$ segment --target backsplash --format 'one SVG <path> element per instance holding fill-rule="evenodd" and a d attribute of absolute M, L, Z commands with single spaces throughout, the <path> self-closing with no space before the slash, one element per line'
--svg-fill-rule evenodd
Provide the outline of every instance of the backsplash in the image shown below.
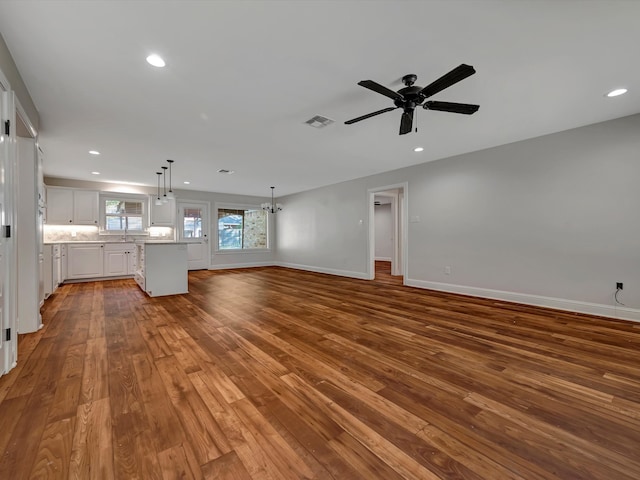
<path fill-rule="evenodd" d="M 62 226 L 54 225 L 45 225 L 43 235 L 44 243 L 53 243 L 92 242 L 96 241 L 109 242 L 119 242 L 123 240 L 123 235 L 104 234 L 100 234 L 98 227 L 92 226 L 74 226 L 66 225 Z M 170 227 L 149 227 L 149 235 L 133 235 L 127 234 L 127 241 L 146 240 L 152 239 L 174 241 L 174 229 Z"/>

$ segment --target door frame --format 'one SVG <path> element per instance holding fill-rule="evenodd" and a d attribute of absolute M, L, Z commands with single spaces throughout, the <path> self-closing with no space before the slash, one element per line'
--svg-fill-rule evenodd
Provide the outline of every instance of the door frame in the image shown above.
<path fill-rule="evenodd" d="M 0 158 L 0 167 L 3 172 L 3 207 L 0 213 L 0 221 L 3 226 L 0 233 L 3 237 L 3 241 L 0 247 L 4 258 L 4 269 L 1 289 L 3 289 L 0 301 L 0 308 L 2 312 L 0 320 L 0 332 L 2 345 L 0 351 L 2 358 L 0 362 L 0 375 L 9 371 L 17 365 L 17 260 L 15 239 L 17 234 L 15 222 L 16 218 L 16 187 L 15 183 L 16 173 L 16 108 L 15 95 L 6 76 L 0 70 L 0 95 L 3 99 L 0 103 L 0 115 L 2 127 L 0 134 L 3 139 L 0 146 L 6 155 Z M 10 135 L 5 135 L 4 130 L 4 120 L 10 120 Z M 5 238 L 4 225 L 11 225 L 11 238 Z M 11 335 L 10 340 L 6 341 L 7 329 L 10 329 Z"/>
<path fill-rule="evenodd" d="M 392 275 L 403 275 L 403 284 L 406 284 L 407 272 L 408 242 L 407 216 L 408 188 L 408 182 L 401 183 L 371 188 L 367 190 L 367 202 L 369 214 L 369 227 L 367 247 L 368 261 L 367 278 L 372 281 L 375 277 L 375 195 L 397 189 L 398 193 L 392 195 L 392 213 L 394 229 L 393 255 L 392 258 Z"/>
<path fill-rule="evenodd" d="M 177 230 L 176 235 L 177 241 L 185 243 L 188 245 L 198 243 L 205 245 L 205 259 L 201 261 L 204 262 L 196 268 L 189 267 L 189 270 L 204 269 L 209 269 L 211 265 L 211 207 L 211 202 L 207 201 L 198 200 L 180 199 L 176 198 L 176 226 Z M 206 207 L 206 213 L 203 218 L 207 225 L 203 229 L 203 240 L 194 239 L 184 238 L 183 233 L 184 224 L 183 217 L 181 214 L 181 209 L 190 205 L 202 207 Z"/>

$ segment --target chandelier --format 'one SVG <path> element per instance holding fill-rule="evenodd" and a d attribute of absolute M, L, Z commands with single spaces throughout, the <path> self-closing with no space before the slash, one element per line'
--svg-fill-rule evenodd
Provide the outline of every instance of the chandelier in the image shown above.
<path fill-rule="evenodd" d="M 278 203 L 275 203 L 274 198 L 274 191 L 275 187 L 271 187 L 271 203 L 263 203 L 261 204 L 261 208 L 267 212 L 274 214 L 282 210 L 282 205 Z"/>

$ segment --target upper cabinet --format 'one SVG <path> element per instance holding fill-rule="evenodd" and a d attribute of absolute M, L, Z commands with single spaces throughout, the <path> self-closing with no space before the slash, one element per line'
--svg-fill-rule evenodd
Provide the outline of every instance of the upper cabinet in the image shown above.
<path fill-rule="evenodd" d="M 150 226 L 159 226 L 174 227 L 175 223 L 176 211 L 175 200 L 169 198 L 168 202 L 160 205 L 155 204 L 156 197 L 152 195 L 149 199 L 150 211 Z"/>
<path fill-rule="evenodd" d="M 99 225 L 99 192 L 93 191 L 76 190 L 72 192 L 74 196 L 73 203 L 73 223 L 79 225 Z"/>
<path fill-rule="evenodd" d="M 46 223 L 52 225 L 67 225 L 71 224 L 80 225 L 99 225 L 99 195 L 98 191 L 79 190 L 54 187 L 47 187 L 47 210 Z"/>
<path fill-rule="evenodd" d="M 68 189 L 56 188 L 47 188 L 47 209 L 46 222 L 49 224 L 58 224 L 60 225 L 73 223 L 73 191 Z"/>

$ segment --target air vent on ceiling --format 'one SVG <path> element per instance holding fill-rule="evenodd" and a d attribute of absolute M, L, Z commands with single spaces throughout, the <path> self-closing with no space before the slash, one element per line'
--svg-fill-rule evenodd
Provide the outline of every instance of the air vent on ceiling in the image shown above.
<path fill-rule="evenodd" d="M 236 173 L 232 170 L 222 169 L 220 169 L 216 172 L 223 174 L 227 174 L 232 175 L 230 174 Z"/>
<path fill-rule="evenodd" d="M 305 122 L 307 124 L 313 127 L 318 128 L 322 128 L 334 123 L 334 120 L 328 118 L 323 116 L 317 115 L 310 119 Z"/>

